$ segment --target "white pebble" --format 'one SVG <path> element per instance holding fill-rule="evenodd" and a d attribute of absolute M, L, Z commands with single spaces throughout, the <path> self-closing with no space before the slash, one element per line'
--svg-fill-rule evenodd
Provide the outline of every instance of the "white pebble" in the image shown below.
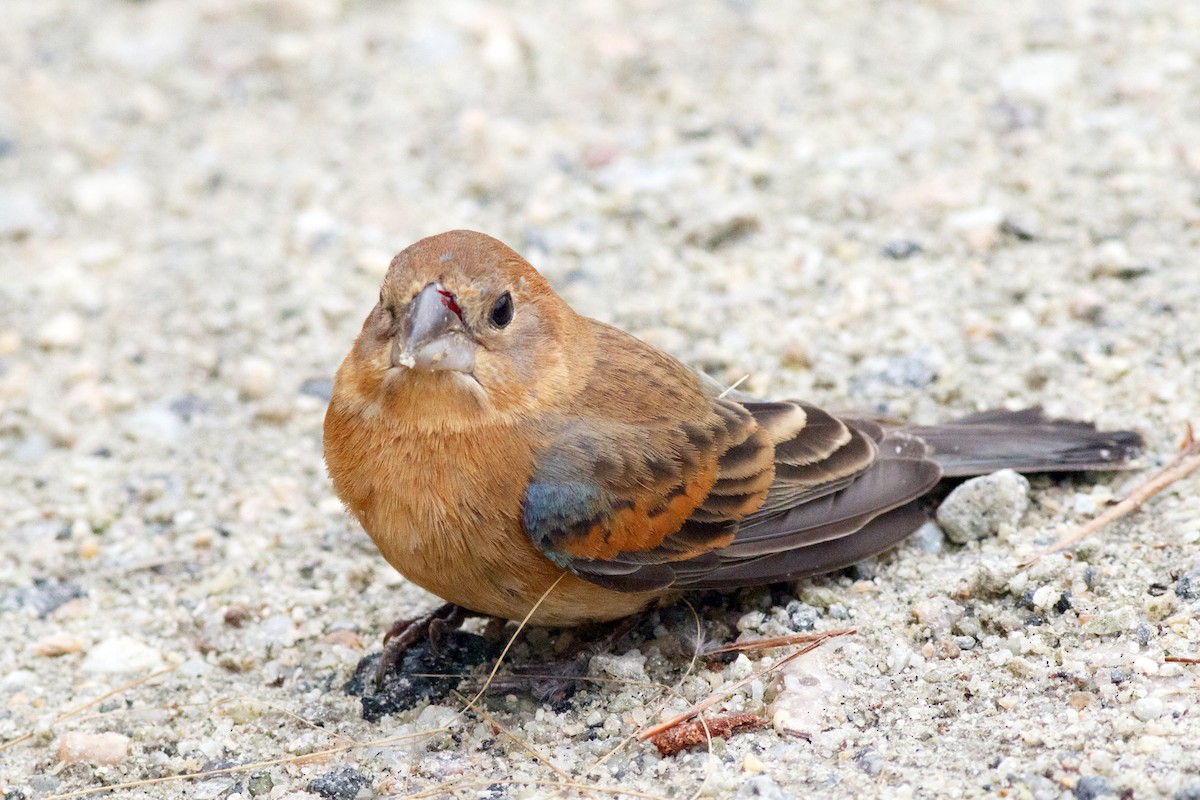
<path fill-rule="evenodd" d="M 239 393 L 244 399 L 260 399 L 268 394 L 275 382 L 275 369 L 272 363 L 264 359 L 256 357 L 248 357 L 241 362 L 237 369 L 236 380 Z"/>
<path fill-rule="evenodd" d="M 83 672 L 104 674 L 123 673 L 144 673 L 152 671 L 162 666 L 162 659 L 159 651 L 134 638 L 126 636 L 117 636 L 102 641 L 90 650 L 81 665 Z"/>
<path fill-rule="evenodd" d="M 1164 706 L 1163 701 L 1156 697 L 1151 696 L 1140 699 L 1135 702 L 1133 706 L 1133 715 L 1143 722 L 1148 722 L 1161 716 L 1164 711 Z"/>
<path fill-rule="evenodd" d="M 51 318 L 38 330 L 37 340 L 40 345 L 48 349 L 68 349 L 77 347 L 82 343 L 84 334 L 84 322 L 78 315 L 68 311 L 63 311 Z"/>
<path fill-rule="evenodd" d="M 130 738 L 113 732 L 97 733 L 70 732 L 60 738 L 57 756 L 59 760 L 68 763 L 82 762 L 93 764 L 117 764 L 128 756 Z"/>

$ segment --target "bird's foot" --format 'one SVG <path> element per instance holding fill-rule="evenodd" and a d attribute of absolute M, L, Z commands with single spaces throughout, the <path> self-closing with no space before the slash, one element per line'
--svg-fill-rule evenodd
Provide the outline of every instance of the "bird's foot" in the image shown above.
<path fill-rule="evenodd" d="M 412 646 L 423 640 L 429 643 L 430 650 L 436 654 L 439 640 L 445 631 L 457 629 L 465 620 L 470 612 L 459 606 L 447 603 L 430 613 L 414 619 L 403 619 L 395 621 L 384 636 L 382 653 L 376 672 L 376 688 L 382 689 L 386 676 L 400 664 L 406 651 Z"/>

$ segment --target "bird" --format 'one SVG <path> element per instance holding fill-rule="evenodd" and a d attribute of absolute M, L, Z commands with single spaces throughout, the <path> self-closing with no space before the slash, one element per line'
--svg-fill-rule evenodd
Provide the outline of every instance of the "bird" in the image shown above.
<path fill-rule="evenodd" d="M 421 239 L 394 256 L 355 343 L 338 368 L 324 422 L 324 454 L 333 489 L 393 569 L 447 603 L 432 614 L 397 621 L 384 638 L 385 658 L 474 614 L 556 628 L 623 619 L 693 589 L 727 590 L 780 582 L 838 570 L 893 547 L 927 520 L 927 496 L 942 479 L 989 473 L 1006 468 L 1029 472 L 1126 469 L 1143 444 L 1134 431 L 1099 431 L 1091 423 L 1047 418 L 1039 408 L 980 412 L 942 425 L 907 426 L 861 414 L 835 414 L 802 400 L 765 401 L 734 392 L 631 334 L 575 312 L 533 266 L 507 245 L 481 232 L 457 230 Z"/>

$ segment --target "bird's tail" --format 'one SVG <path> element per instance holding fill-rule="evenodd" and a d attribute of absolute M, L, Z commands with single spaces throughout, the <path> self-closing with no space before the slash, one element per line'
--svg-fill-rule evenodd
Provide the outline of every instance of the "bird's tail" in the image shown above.
<path fill-rule="evenodd" d="M 904 432 L 917 436 L 931 447 L 930 457 L 942 468 L 945 477 L 980 475 L 1007 468 L 1022 472 L 1045 472 L 1125 469 L 1141 453 L 1143 438 L 1134 431 L 1100 431 L 1091 423 L 1047 418 L 1040 407 L 1016 411 L 993 410 L 978 413 L 941 425 L 902 427 Z"/>

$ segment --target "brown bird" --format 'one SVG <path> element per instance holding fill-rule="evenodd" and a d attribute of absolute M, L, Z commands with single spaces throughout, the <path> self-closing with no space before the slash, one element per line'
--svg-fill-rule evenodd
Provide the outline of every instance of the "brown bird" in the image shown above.
<path fill-rule="evenodd" d="M 888 427 L 866 418 L 833 415 L 805 402 L 735 399 L 673 358 L 625 332 L 575 313 L 523 257 L 493 238 L 472 231 L 453 231 L 419 241 L 393 258 L 376 303 L 337 374 L 325 422 L 325 457 L 335 490 L 390 564 L 408 579 L 451 603 L 432 617 L 391 629 L 402 647 L 441 622 L 457 623 L 461 610 L 519 621 L 540 601 L 531 624 L 565 626 L 628 616 L 679 590 L 753 586 L 827 572 L 853 564 L 900 542 L 927 518 L 919 500 L 942 478 L 1001 470 L 1048 471 L 1122 468 L 1139 449 L 1142 438 L 1129 431 L 1100 432 L 1087 423 L 1046 419 L 1039 410 L 982 412 L 939 427 Z"/>

